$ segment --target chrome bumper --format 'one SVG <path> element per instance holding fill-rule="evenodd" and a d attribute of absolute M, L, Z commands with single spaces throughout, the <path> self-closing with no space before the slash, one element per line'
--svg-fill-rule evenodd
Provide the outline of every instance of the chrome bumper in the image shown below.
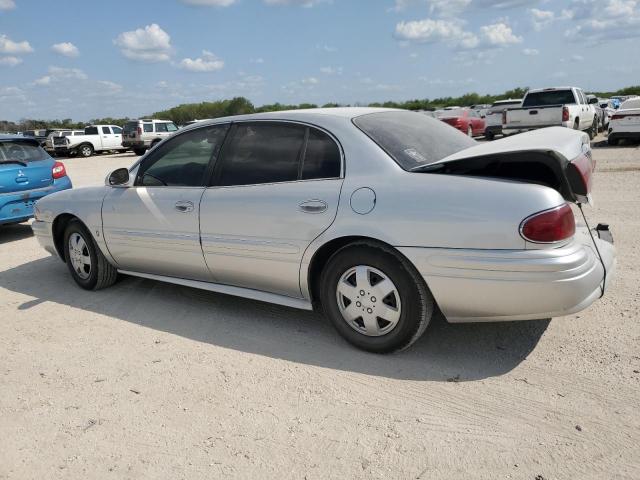
<path fill-rule="evenodd" d="M 402 253 L 410 259 L 423 276 L 442 312 L 450 323 L 525 320 L 558 317 L 581 311 L 600 298 L 614 277 L 615 269 L 615 249 L 613 245 L 596 237 L 596 241 L 606 269 L 606 283 L 602 264 L 586 231 L 576 234 L 576 238 L 568 245 L 554 249 L 536 250 L 462 250 L 415 248 L 398 248 Z"/>

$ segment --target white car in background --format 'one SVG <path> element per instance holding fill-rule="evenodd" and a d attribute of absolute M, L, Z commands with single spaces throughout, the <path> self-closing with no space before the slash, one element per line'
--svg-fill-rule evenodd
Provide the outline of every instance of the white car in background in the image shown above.
<path fill-rule="evenodd" d="M 127 149 L 122 146 L 122 128 L 114 125 L 92 125 L 85 128 L 82 134 L 62 137 L 54 137 L 53 140 L 54 151 L 56 155 L 78 155 L 84 157 L 91 157 L 95 152 L 116 151 L 124 151 Z"/>
<path fill-rule="evenodd" d="M 45 146 L 44 147 L 46 151 L 50 153 L 55 152 L 54 142 L 54 138 L 84 135 L 84 130 L 62 130 L 60 131 L 56 131 L 49 134 L 45 142 Z"/>
<path fill-rule="evenodd" d="M 507 99 L 505 100 L 501 100 L 494 102 L 486 113 L 485 122 L 485 130 L 484 135 L 487 140 L 492 140 L 496 137 L 494 136 L 503 134 L 502 128 L 503 112 L 511 108 L 519 108 L 522 104 L 522 99 Z"/>
<path fill-rule="evenodd" d="M 608 143 L 613 146 L 617 145 L 621 139 L 627 139 L 640 140 L 640 97 L 636 97 L 625 101 L 610 119 L 608 133 Z"/>

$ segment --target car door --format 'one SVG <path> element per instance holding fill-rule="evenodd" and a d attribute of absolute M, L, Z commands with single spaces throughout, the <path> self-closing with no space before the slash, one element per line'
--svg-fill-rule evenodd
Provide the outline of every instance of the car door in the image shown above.
<path fill-rule="evenodd" d="M 199 235 L 199 219 L 200 203 L 210 164 L 217 153 L 228 129 L 227 125 L 204 127 L 187 131 L 175 137 L 146 156 L 136 172 L 133 187 L 111 187 L 103 203 L 103 233 L 108 249 L 120 269 L 189 279 L 211 281 L 211 276 L 203 257 Z"/>
<path fill-rule="evenodd" d="M 111 126 L 111 128 L 113 135 L 113 147 L 111 148 L 117 149 L 121 149 L 122 147 L 122 128 L 117 126 Z"/>
<path fill-rule="evenodd" d="M 300 266 L 303 255 L 310 243 L 331 225 L 335 218 L 342 181 L 342 154 L 339 144 L 330 134 L 314 127 L 285 122 L 263 122 L 239 122 L 233 126 L 217 163 L 210 187 L 206 189 L 201 202 L 201 242 L 207 264 L 217 282 L 295 297 L 301 297 L 300 280 Z"/>
<path fill-rule="evenodd" d="M 111 149 L 116 148 L 114 141 L 114 136 L 109 126 L 100 126 L 100 135 L 102 148 L 106 150 L 110 150 Z"/>
<path fill-rule="evenodd" d="M 580 130 L 584 130 L 591 126 L 591 118 L 589 118 L 589 108 L 587 102 L 586 97 L 581 89 L 576 89 L 578 99 L 579 115 L 579 122 Z"/>

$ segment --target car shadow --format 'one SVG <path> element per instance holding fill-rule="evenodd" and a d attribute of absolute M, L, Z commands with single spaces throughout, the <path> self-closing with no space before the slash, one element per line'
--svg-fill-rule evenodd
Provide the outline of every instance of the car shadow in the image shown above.
<path fill-rule="evenodd" d="M 0 287 L 34 298 L 18 306 L 18 310 L 26 310 L 45 302 L 65 305 L 206 343 L 249 353 L 332 369 L 397 379 L 461 382 L 499 376 L 515 368 L 532 352 L 549 324 L 549 320 L 485 324 L 448 324 L 441 315 L 436 315 L 423 338 L 405 352 L 393 355 L 376 355 L 360 351 L 346 343 L 320 314 L 154 281 L 124 276 L 114 287 L 98 292 L 81 291 L 73 282 L 65 265 L 56 258 L 47 257 L 0 272 Z"/>
<path fill-rule="evenodd" d="M 0 245 L 24 239 L 33 236 L 33 232 L 29 223 L 19 223 L 21 224 L 0 225 Z"/>

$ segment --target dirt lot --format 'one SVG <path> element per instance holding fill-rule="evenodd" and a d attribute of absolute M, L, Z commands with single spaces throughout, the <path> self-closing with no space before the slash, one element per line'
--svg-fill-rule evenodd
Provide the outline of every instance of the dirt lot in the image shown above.
<path fill-rule="evenodd" d="M 640 479 L 640 147 L 595 148 L 598 170 L 595 189 L 595 209 L 587 209 L 591 220 L 611 223 L 619 254 L 617 279 L 605 298 L 581 314 L 551 320 L 507 324 L 451 325 L 436 318 L 422 340 L 407 352 L 393 356 L 370 356 L 347 345 L 319 315 L 140 279 L 125 279 L 109 290 L 88 293 L 76 288 L 63 263 L 40 250 L 27 224 L 0 229 L 0 479 L 109 478 L 153 479 L 245 478 L 344 479 L 348 478 L 481 479 Z M 134 156 L 124 154 L 64 161 L 76 186 L 100 184 L 109 170 L 132 163 Z"/>

